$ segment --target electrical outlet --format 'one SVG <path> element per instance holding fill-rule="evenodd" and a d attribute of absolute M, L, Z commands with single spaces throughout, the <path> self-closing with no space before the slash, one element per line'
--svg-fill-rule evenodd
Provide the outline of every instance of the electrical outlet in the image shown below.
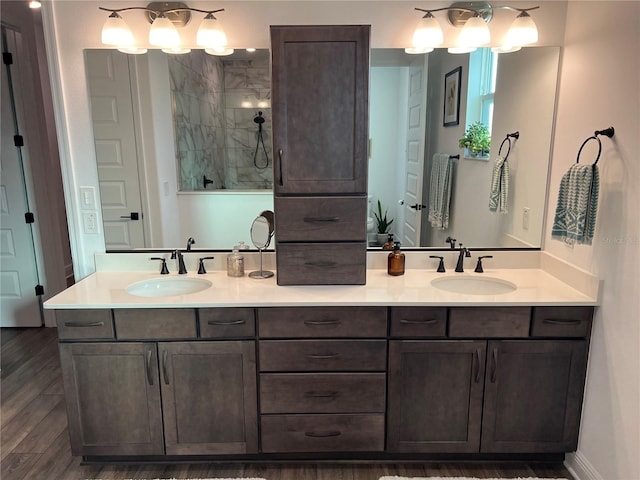
<path fill-rule="evenodd" d="M 98 234 L 98 227 L 97 212 L 83 212 L 83 228 L 85 234 Z"/>
<path fill-rule="evenodd" d="M 522 227 L 525 231 L 529 229 L 530 219 L 530 208 L 528 207 L 524 207 L 523 212 L 522 223 Z"/>

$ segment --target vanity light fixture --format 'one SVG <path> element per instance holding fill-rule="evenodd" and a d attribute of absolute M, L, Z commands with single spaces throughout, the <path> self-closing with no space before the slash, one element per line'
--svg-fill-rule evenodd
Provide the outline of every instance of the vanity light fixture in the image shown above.
<path fill-rule="evenodd" d="M 214 14 L 225 10 L 224 9 L 210 10 L 203 10 L 189 7 L 182 2 L 153 2 L 144 7 L 127 7 L 115 9 L 102 7 L 97 7 L 101 10 L 111 12 L 102 29 L 102 42 L 106 45 L 114 46 L 124 53 L 145 53 L 146 49 L 134 45 L 134 37 L 130 29 L 120 15 L 120 12 L 132 10 L 141 10 L 147 12 L 147 17 L 151 25 L 149 32 L 149 44 L 160 48 L 167 53 L 177 54 L 188 53 L 191 49 L 183 46 L 177 27 L 186 26 L 190 22 L 192 12 L 204 13 L 205 16 L 197 31 L 196 44 L 200 47 L 214 50 L 219 49 L 226 50 L 227 37 Z"/>
<path fill-rule="evenodd" d="M 494 52 L 503 53 L 517 51 L 524 45 L 529 45 L 538 41 L 537 27 L 528 12 L 540 7 L 520 8 L 505 6 L 493 6 L 487 2 L 456 2 L 449 6 L 435 9 L 414 8 L 425 13 L 415 29 L 412 39 L 412 46 L 405 49 L 405 53 L 424 53 L 429 52 L 443 43 L 443 32 L 440 24 L 433 14 L 434 12 L 447 11 L 449 23 L 456 27 L 462 27 L 457 46 L 448 48 L 449 53 L 468 53 L 491 42 L 491 33 L 488 25 L 493 15 L 493 10 L 502 9 L 515 11 L 519 13 L 507 32 L 504 46 L 492 48 Z"/>
<path fill-rule="evenodd" d="M 29 8 L 33 9 L 37 9 L 41 8 L 42 5 L 40 1 L 35 0 L 31 0 L 29 3 Z"/>

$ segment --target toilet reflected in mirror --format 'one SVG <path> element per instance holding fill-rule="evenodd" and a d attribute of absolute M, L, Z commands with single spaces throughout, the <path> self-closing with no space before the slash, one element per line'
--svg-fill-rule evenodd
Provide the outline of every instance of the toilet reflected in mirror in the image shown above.
<path fill-rule="evenodd" d="M 263 270 L 263 250 L 269 246 L 273 234 L 272 223 L 266 217 L 261 214 L 253 221 L 250 232 L 251 240 L 254 246 L 259 250 L 260 258 L 260 265 L 259 270 L 249 273 L 249 277 L 253 278 L 262 279 L 270 278 L 275 274 L 271 271 Z"/>

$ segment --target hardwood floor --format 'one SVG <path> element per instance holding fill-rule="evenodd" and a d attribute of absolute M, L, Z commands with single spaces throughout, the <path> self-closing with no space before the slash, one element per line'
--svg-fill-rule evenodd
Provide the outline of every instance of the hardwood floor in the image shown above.
<path fill-rule="evenodd" d="M 423 476 L 469 476 L 482 478 L 545 477 L 562 477 L 572 480 L 569 472 L 560 465 L 492 464 L 451 464 L 447 463 L 407 464 L 210 464 L 86 466 L 80 465 L 80 458 L 71 455 L 68 437 L 64 396 L 58 357 L 56 328 L 0 328 L 0 402 L 0 479 L 5 480 L 105 480 L 170 478 L 185 479 L 216 477 L 260 477 L 270 480 L 375 480 L 384 475 Z"/>

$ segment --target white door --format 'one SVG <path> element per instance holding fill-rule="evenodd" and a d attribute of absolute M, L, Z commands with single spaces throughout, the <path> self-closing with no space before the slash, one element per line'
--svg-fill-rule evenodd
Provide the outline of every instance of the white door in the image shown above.
<path fill-rule="evenodd" d="M 426 106 L 426 70 L 427 55 L 421 55 L 410 65 L 409 76 L 408 125 L 407 140 L 406 175 L 404 202 L 404 220 L 401 244 L 406 247 L 420 246 L 420 234 L 422 211 L 423 168 L 425 145 Z"/>
<path fill-rule="evenodd" d="M 89 95 L 91 99 L 92 119 L 95 139 L 105 243 L 107 249 L 128 249 L 145 247 L 145 241 L 142 217 L 141 199 L 136 136 L 132 106 L 132 100 L 128 56 L 114 50 L 86 50 Z"/>
<path fill-rule="evenodd" d="M 39 283 L 35 255 L 35 250 L 31 224 L 26 223 L 25 214 L 30 211 L 26 187 L 23 162 L 27 161 L 27 147 L 16 146 L 14 135 L 24 134 L 24 126 L 20 114 L 20 101 L 13 89 L 14 84 L 17 90 L 20 86 L 19 69 L 9 65 L 12 74 L 10 79 L 6 66 L 2 64 L 1 87 L 1 109 L 0 186 L 0 327 L 17 327 L 42 326 L 42 321 L 39 298 L 36 294 L 35 288 Z M 19 40 L 20 34 L 11 30 L 3 28 L 3 51 L 16 52 L 15 43 Z M 19 61 L 19 57 L 13 54 L 14 62 Z M 8 45 L 4 43 L 5 31 Z"/>

